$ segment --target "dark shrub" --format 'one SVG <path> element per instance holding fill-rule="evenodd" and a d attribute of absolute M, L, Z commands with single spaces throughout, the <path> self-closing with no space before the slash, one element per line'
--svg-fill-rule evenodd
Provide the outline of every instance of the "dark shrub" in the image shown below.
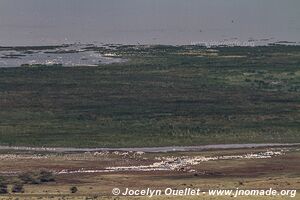
<path fill-rule="evenodd" d="M 78 191 L 77 187 L 74 186 L 70 188 L 71 193 L 76 193 Z"/>
<path fill-rule="evenodd" d="M 15 193 L 23 193 L 24 191 L 23 184 L 21 183 L 15 183 L 12 188 L 12 192 Z"/>
<path fill-rule="evenodd" d="M 23 183 L 28 184 L 39 184 L 40 182 L 38 175 L 32 172 L 25 172 L 27 173 L 20 174 L 18 177 Z"/>
<path fill-rule="evenodd" d="M 53 173 L 45 170 L 43 170 L 37 173 L 31 172 L 27 172 L 19 175 L 18 178 L 25 184 L 40 184 L 42 182 L 51 182 L 55 180 L 54 177 Z"/>
<path fill-rule="evenodd" d="M 8 193 L 7 184 L 3 178 L 1 176 L 0 179 L 0 194 L 7 194 Z"/>
<path fill-rule="evenodd" d="M 44 170 L 40 172 L 39 178 L 41 182 L 50 182 L 55 181 L 53 173 L 48 171 L 47 171 Z"/>

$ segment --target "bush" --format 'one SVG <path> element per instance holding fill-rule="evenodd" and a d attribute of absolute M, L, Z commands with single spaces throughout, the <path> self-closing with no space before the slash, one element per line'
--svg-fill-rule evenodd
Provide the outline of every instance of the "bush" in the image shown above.
<path fill-rule="evenodd" d="M 39 184 L 40 182 L 38 175 L 32 172 L 25 172 L 27 173 L 20 174 L 18 177 L 23 183 L 28 184 Z"/>
<path fill-rule="evenodd" d="M 31 172 L 27 172 L 19 175 L 19 179 L 25 184 L 40 184 L 42 182 L 51 182 L 55 180 L 54 177 L 53 173 L 45 170 L 43 170 L 38 173 Z"/>
<path fill-rule="evenodd" d="M 0 194 L 7 194 L 8 193 L 7 184 L 3 178 L 1 176 L 0 179 Z"/>
<path fill-rule="evenodd" d="M 12 192 L 15 193 L 24 193 L 24 191 L 23 184 L 21 183 L 15 183 L 12 188 Z"/>
<path fill-rule="evenodd" d="M 47 171 L 44 170 L 40 172 L 40 176 L 39 177 L 41 182 L 51 182 L 55 181 L 53 173 L 48 171 Z"/>
<path fill-rule="evenodd" d="M 77 187 L 74 186 L 70 188 L 71 193 L 76 193 L 78 191 Z"/>

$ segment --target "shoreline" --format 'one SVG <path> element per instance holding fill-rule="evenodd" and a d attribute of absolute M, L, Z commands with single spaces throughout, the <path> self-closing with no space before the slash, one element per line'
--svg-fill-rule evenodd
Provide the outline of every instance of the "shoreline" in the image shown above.
<path fill-rule="evenodd" d="M 210 145 L 188 146 L 177 146 L 155 147 L 143 147 L 121 148 L 84 148 L 62 147 L 36 147 L 14 146 L 8 146 L 0 145 L 0 150 L 14 150 L 25 151 L 48 152 L 62 153 L 71 152 L 89 152 L 106 151 L 110 151 L 133 152 L 139 152 L 156 153 L 179 152 L 191 152 L 196 151 L 213 150 L 224 149 L 222 150 L 231 149 L 247 149 L 252 148 L 275 147 L 283 147 L 300 146 L 300 143 L 260 143 L 262 144 L 256 143 L 249 144 L 216 144 Z"/>
<path fill-rule="evenodd" d="M 194 46 L 202 46 L 207 48 L 230 47 L 270 47 L 278 45 L 287 46 L 300 46 L 300 41 L 281 41 L 261 43 L 253 44 L 252 42 L 260 41 L 261 40 L 245 41 L 234 40 L 232 41 L 216 41 L 210 40 L 212 41 L 193 41 L 190 43 L 183 44 L 153 43 L 137 43 L 139 44 L 133 43 L 89 43 L 64 43 L 60 44 L 58 43 L 52 44 L 30 45 L 8 45 L 0 44 L 0 52 L 2 47 L 3 49 L 1 50 L 14 50 L 17 48 L 24 48 L 28 49 L 33 48 L 42 48 L 48 50 L 48 49 L 59 48 L 63 48 L 75 46 L 80 46 L 99 47 L 116 46 L 120 47 L 125 46 L 150 46 L 148 47 L 157 46 L 171 46 L 175 47 Z"/>

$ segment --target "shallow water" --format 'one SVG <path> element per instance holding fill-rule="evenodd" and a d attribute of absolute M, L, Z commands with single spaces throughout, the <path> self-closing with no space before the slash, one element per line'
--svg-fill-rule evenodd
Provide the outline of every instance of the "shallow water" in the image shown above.
<path fill-rule="evenodd" d="M 26 67 L 42 65 L 51 66 L 57 65 L 62 66 L 68 67 L 85 66 L 97 66 L 101 64 L 107 64 L 119 62 L 123 61 L 121 58 L 105 56 L 96 51 L 92 50 L 87 50 L 86 47 L 91 47 L 86 45 L 69 45 L 55 48 L 51 47 L 41 50 L 33 50 L 28 47 L 24 50 L 16 49 L 0 50 L 0 67 L 18 67 L 22 66 Z"/>
<path fill-rule="evenodd" d="M 300 42 L 300 0 L 294 0 L 179 0 L 65 0 L 0 0 L 0 46 L 27 45 L 44 45 L 70 43 L 93 43 L 97 45 L 104 43 L 138 44 L 142 43 L 153 44 L 176 44 L 207 43 L 231 43 L 246 44 L 250 42 L 254 45 L 280 41 Z"/>

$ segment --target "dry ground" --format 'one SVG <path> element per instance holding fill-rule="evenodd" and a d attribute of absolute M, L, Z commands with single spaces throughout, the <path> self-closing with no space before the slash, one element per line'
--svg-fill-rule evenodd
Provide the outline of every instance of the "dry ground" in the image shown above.
<path fill-rule="evenodd" d="M 108 167 L 150 165 L 158 159 L 169 157 L 174 157 L 178 158 L 202 156 L 206 158 L 212 157 L 229 156 L 233 156 L 274 151 L 281 151 L 285 153 L 270 158 L 248 159 L 227 159 L 211 160 L 173 170 L 159 171 L 119 171 L 96 173 L 67 173 L 55 175 L 55 182 L 39 184 L 25 184 L 25 193 L 21 194 L 11 194 L 4 196 L 0 196 L 0 200 L 12 199 L 16 200 L 47 199 L 59 200 L 69 199 L 149 199 L 141 197 L 111 197 L 111 190 L 116 187 L 123 190 L 127 187 L 134 189 L 140 189 L 149 188 L 153 189 L 178 188 L 200 188 L 201 190 L 218 189 L 233 189 L 237 188 L 252 189 L 267 189 L 271 188 L 280 190 L 285 189 L 295 189 L 300 190 L 300 152 L 298 147 L 292 147 L 288 148 L 272 148 L 227 150 L 221 151 L 219 150 L 200 152 L 149 153 L 138 155 L 134 153 L 124 154 L 119 152 L 97 153 L 81 153 L 63 154 L 23 152 L 1 152 L 0 157 L 0 170 L 3 176 L 12 181 L 17 179 L 18 174 L 30 171 L 36 171 L 44 169 L 58 173 L 65 169 L 73 171 L 82 169 L 87 170 L 95 170 L 104 169 Z M 261 200 L 275 199 L 270 197 L 238 197 L 237 199 L 255 199 Z M 219 199 L 223 200 L 232 199 L 231 197 L 216 197 L 206 196 L 202 199 Z M 78 189 L 77 194 L 71 194 L 69 188 L 75 185 Z M 151 199 L 178 199 L 179 197 L 154 197 Z M 194 197 L 180 197 L 180 199 L 198 199 Z M 289 199 L 292 197 L 276 197 L 276 199 Z"/>

